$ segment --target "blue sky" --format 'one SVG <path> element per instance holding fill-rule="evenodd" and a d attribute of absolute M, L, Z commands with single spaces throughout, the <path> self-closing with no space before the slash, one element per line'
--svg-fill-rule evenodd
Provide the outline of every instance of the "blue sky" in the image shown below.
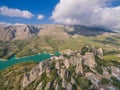
<path fill-rule="evenodd" d="M 113 6 L 120 6 L 120 0 L 113 0 L 112 5 Z"/>
<path fill-rule="evenodd" d="M 30 19 L 15 17 L 9 17 L 1 15 L 0 16 L 0 22 L 5 22 L 14 23 L 18 22 L 16 23 L 23 23 L 34 24 L 49 23 L 53 23 L 53 21 L 51 20 L 49 20 L 49 18 L 52 14 L 52 12 L 55 6 L 59 1 L 60 0 L 0 0 L 0 7 L 3 6 L 7 6 L 9 8 L 14 8 L 14 9 L 16 8 L 20 10 L 25 10 L 29 11 L 35 15 L 34 17 Z M 46 17 L 45 18 L 41 20 L 37 20 L 37 16 L 40 14 L 42 14 Z"/>
<path fill-rule="evenodd" d="M 118 28 L 120 25 L 118 25 L 120 22 L 120 20 L 115 19 L 114 21 L 113 18 L 118 18 L 120 17 L 120 13 L 118 13 L 120 10 L 120 0 L 112 0 L 110 1 L 111 5 L 110 6 L 106 4 L 106 0 L 4 0 L 0 0 L 0 22 L 13 23 L 13 24 L 16 23 L 35 24 L 45 24 L 54 23 L 71 24 L 90 25 L 90 26 L 94 25 L 106 27 L 109 27 L 115 23 L 115 25 L 114 26 Z M 38 19 L 38 15 L 40 15 L 39 21 Z M 102 6 L 105 4 L 105 7 Z M 86 10 L 84 8 L 85 6 Z M 105 23 L 109 22 L 108 23 L 108 24 Z M 49 18 L 51 17 L 52 19 Z M 112 19 L 110 18 L 113 17 Z M 99 22 L 97 21 L 100 20 Z M 84 1 L 84 3 L 82 2 Z M 93 12 L 94 10 L 94 14 Z M 94 15 L 94 19 L 93 17 Z M 111 28 L 113 28 L 112 26 Z M 94 7 L 95 6 L 97 7 Z"/>

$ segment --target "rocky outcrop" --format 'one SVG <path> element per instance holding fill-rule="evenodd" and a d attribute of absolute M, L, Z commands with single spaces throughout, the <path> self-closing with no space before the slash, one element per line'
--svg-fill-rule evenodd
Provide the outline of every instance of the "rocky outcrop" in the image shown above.
<path fill-rule="evenodd" d="M 35 27 L 31 25 L 13 25 L 11 26 L 0 26 L 0 40 L 6 41 L 15 40 L 21 40 L 30 38 L 36 35 L 37 35 L 37 34 L 39 31 L 40 30 Z"/>
<path fill-rule="evenodd" d="M 25 87 L 29 85 L 32 81 L 36 80 L 36 78 L 41 77 L 42 74 L 45 73 L 46 73 L 47 77 L 51 78 L 51 74 L 53 71 L 53 69 L 56 69 L 57 72 L 53 74 L 57 74 L 59 78 L 60 77 L 62 79 L 61 83 L 62 87 L 67 88 L 68 90 L 72 89 L 72 85 L 66 81 L 69 79 L 72 84 L 75 84 L 75 81 L 73 77 L 72 76 L 73 73 L 79 74 L 83 74 L 83 64 L 86 65 L 88 65 L 90 67 L 94 67 L 95 63 L 96 65 L 95 60 L 93 54 L 91 53 L 87 54 L 87 52 L 85 56 L 78 55 L 78 54 L 75 56 L 68 56 L 71 58 L 67 58 L 62 56 L 57 57 L 53 57 L 49 60 L 41 62 L 28 73 L 25 75 L 24 76 L 23 83 L 23 87 Z M 46 90 L 50 87 L 51 83 L 50 81 L 48 84 L 47 82 L 46 89 Z M 56 90 L 58 87 L 60 86 L 56 86 Z M 71 71 L 74 70 L 76 71 Z M 41 84 L 40 85 L 41 87 Z"/>
<path fill-rule="evenodd" d="M 100 51 L 103 49 L 95 49 L 99 52 L 96 52 L 96 54 L 93 52 L 86 52 L 85 55 L 80 55 L 80 53 L 78 52 L 70 52 L 73 54 L 70 54 L 66 53 L 66 55 L 62 55 L 58 57 L 54 56 L 48 60 L 41 62 L 36 66 L 28 73 L 27 72 L 24 76 L 23 82 L 22 84 L 23 88 L 27 88 L 32 82 L 37 80 L 40 81 L 34 84 L 38 87 L 36 87 L 36 90 L 40 90 L 44 89 L 46 90 L 51 89 L 60 90 L 64 89 L 69 90 L 73 90 L 73 88 L 81 88 L 79 85 L 83 83 L 87 80 L 91 80 L 90 81 L 92 84 L 92 86 L 90 86 L 95 88 L 98 87 L 100 82 L 103 77 L 110 79 L 111 76 L 113 76 L 117 78 L 119 81 L 120 75 L 119 77 L 120 72 L 119 74 L 120 69 L 116 67 L 110 66 L 112 67 L 106 66 L 108 67 L 102 66 L 100 66 L 96 63 L 95 56 L 100 55 L 101 55 L 102 52 Z M 86 87 L 88 88 L 87 90 L 91 87 Z M 89 81 L 85 82 L 88 83 Z M 111 69 L 111 74 L 110 72 Z M 101 59 L 101 56 L 100 57 Z"/>
<path fill-rule="evenodd" d="M 94 68 L 96 64 L 94 54 L 92 53 L 87 53 L 89 52 L 85 53 L 84 57 L 83 55 L 84 65 L 90 66 L 88 67 L 93 68 Z"/>
<path fill-rule="evenodd" d="M 98 49 L 97 50 L 97 56 L 101 59 L 103 59 L 103 50 L 104 49 L 100 48 Z"/>
<path fill-rule="evenodd" d="M 28 84 L 35 80 L 38 76 L 42 74 L 41 69 L 42 68 L 38 68 L 38 65 L 32 69 L 31 72 L 27 73 L 24 77 L 23 82 L 23 87 L 27 86 Z"/>
<path fill-rule="evenodd" d="M 111 71 L 112 75 L 118 79 L 119 81 L 120 79 L 120 68 L 113 66 L 111 66 Z"/>

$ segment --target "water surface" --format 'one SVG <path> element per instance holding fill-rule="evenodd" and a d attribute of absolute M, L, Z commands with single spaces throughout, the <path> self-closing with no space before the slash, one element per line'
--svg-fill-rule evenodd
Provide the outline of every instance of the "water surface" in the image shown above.
<path fill-rule="evenodd" d="M 6 61 L 2 61 L 1 59 L 0 63 L 0 70 L 7 68 L 15 64 L 17 64 L 23 62 L 30 62 L 28 61 L 38 62 L 49 59 L 51 56 L 58 56 L 61 54 L 58 52 L 54 53 L 53 55 L 46 53 L 40 53 L 35 55 L 23 57 L 21 58 L 17 58 L 14 56 L 13 56 L 7 60 Z"/>

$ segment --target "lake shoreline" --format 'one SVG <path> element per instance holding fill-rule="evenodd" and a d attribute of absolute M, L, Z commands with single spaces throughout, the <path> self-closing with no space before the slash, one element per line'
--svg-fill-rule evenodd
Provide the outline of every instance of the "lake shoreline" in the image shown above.
<path fill-rule="evenodd" d="M 29 57 L 37 55 L 46 54 L 48 54 L 52 56 L 57 52 L 53 53 L 41 52 L 43 53 L 39 53 L 32 55 L 20 57 L 16 57 L 16 56 L 15 54 L 15 59 L 20 59 Z M 10 59 L 0 59 L 0 61 L 8 61 Z M 61 53 L 60 51 L 59 53 Z"/>
<path fill-rule="evenodd" d="M 0 59 L 0 61 L 8 61 L 8 59 Z"/>
<path fill-rule="evenodd" d="M 21 57 L 21 58 L 15 56 L 17 55 L 15 55 L 8 59 L 4 59 L 2 60 L 1 58 L 0 65 L 0 70 L 4 69 L 19 63 L 24 62 L 30 62 L 28 61 L 32 62 L 31 61 L 35 62 L 39 62 L 49 59 L 54 56 L 59 56 L 62 54 L 60 52 L 56 52 L 53 54 L 44 52 L 42 53 L 41 53 L 33 55 Z"/>

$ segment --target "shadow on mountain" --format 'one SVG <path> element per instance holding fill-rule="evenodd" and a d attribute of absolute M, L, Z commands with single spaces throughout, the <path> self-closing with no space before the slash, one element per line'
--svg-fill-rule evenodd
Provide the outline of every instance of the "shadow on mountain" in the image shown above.
<path fill-rule="evenodd" d="M 69 32 L 69 34 L 73 35 L 78 34 L 76 35 L 90 36 L 95 36 L 100 35 L 106 33 L 117 33 L 108 29 L 96 27 L 88 27 L 84 26 L 80 25 L 82 26 L 78 25 L 73 25 L 75 26 L 71 26 L 73 27 L 73 31 Z"/>
<path fill-rule="evenodd" d="M 117 41 L 116 39 L 113 39 L 109 37 L 108 37 L 104 40 L 94 40 L 94 42 L 99 42 L 103 44 L 108 44 L 115 45 L 119 46 L 120 45 Z"/>

